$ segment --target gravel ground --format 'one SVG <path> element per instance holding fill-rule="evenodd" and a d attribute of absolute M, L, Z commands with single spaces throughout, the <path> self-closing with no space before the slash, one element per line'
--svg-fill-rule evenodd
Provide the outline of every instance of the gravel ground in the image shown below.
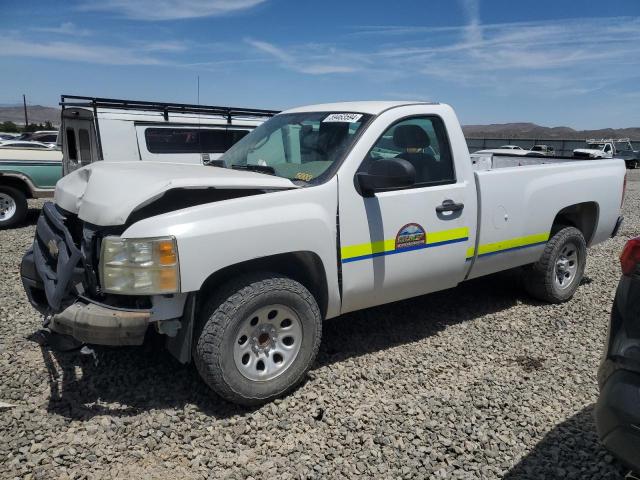
<path fill-rule="evenodd" d="M 622 478 L 625 470 L 598 444 L 592 419 L 593 405 L 597 398 L 596 373 L 619 271 L 617 257 L 625 240 L 639 232 L 640 173 L 631 171 L 622 236 L 590 250 L 585 281 L 571 302 L 554 306 L 533 302 L 522 293 L 517 274 L 507 272 L 461 285 L 455 289 L 326 321 L 322 350 L 307 382 L 288 397 L 251 411 L 226 403 L 207 390 L 192 366 L 182 366 L 153 345 L 123 349 L 96 349 L 95 355 L 54 352 L 39 346 L 36 333 L 41 324 L 37 313 L 27 304 L 18 276 L 19 259 L 32 240 L 38 204 L 34 203 L 27 227 L 0 233 L 0 400 L 15 405 L 0 410 L 0 475 L 4 478 L 331 478 L 352 477 L 401 478 L 540 478 L 587 479 Z"/>

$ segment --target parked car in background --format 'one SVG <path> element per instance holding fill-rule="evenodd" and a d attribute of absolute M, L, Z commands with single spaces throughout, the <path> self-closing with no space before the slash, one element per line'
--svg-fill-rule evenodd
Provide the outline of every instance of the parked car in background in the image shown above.
<path fill-rule="evenodd" d="M 39 142 L 48 144 L 52 146 L 56 146 L 58 137 L 58 131 L 46 131 L 44 132 L 36 132 L 31 136 L 30 141 Z"/>
<path fill-rule="evenodd" d="M 614 144 L 616 148 L 616 158 L 620 158 L 624 160 L 626 164 L 627 168 L 633 169 L 637 168 L 640 162 L 640 151 L 636 150 L 633 150 L 633 144 L 629 141 L 621 141 L 620 143 Z"/>
<path fill-rule="evenodd" d="M 547 145 L 541 144 L 537 144 L 539 145 L 533 145 L 530 149 L 530 151 L 535 152 L 539 152 L 545 155 L 554 155 L 555 151 L 553 147 Z"/>
<path fill-rule="evenodd" d="M 473 153 L 480 154 L 497 154 L 502 155 L 525 156 L 532 156 L 537 157 L 544 156 L 543 152 L 539 152 L 521 149 L 508 149 L 501 148 L 497 149 L 488 149 L 480 150 Z"/>
<path fill-rule="evenodd" d="M 27 199 L 52 197 L 57 180 L 61 179 L 62 171 L 62 154 L 60 150 L 45 148 L 40 149 L 0 147 L 0 229 L 13 227 L 23 222 L 27 214 Z"/>
<path fill-rule="evenodd" d="M 277 111 L 257 109 L 112 99 L 63 95 L 61 99 L 61 139 L 63 154 L 63 170 L 65 174 L 90 163 L 101 160 L 118 162 L 135 160 L 178 163 L 203 164 L 216 161 L 224 152 Z"/>
<path fill-rule="evenodd" d="M 40 130 L 42 131 L 26 132 L 22 133 L 15 139 L 20 140 L 32 140 L 41 141 L 45 143 L 55 143 L 55 138 L 58 134 L 58 131 L 54 130 Z M 48 140 L 39 140 L 42 138 L 46 138 Z M 49 139 L 53 138 L 53 140 Z"/>
<path fill-rule="evenodd" d="M 636 168 L 640 159 L 640 152 L 634 151 L 629 138 L 622 138 L 620 139 L 592 139 L 586 140 L 587 148 L 583 149 L 576 149 L 572 152 L 574 157 L 579 158 L 599 159 L 604 158 L 620 158 L 624 160 L 628 168 Z"/>
<path fill-rule="evenodd" d="M 20 134 L 14 133 L 10 133 L 0 132 L 0 141 L 7 140 L 15 140 L 19 135 Z"/>
<path fill-rule="evenodd" d="M 523 150 L 523 148 L 519 146 L 515 145 L 502 145 L 504 146 L 500 146 L 499 149 L 518 150 Z"/>
<path fill-rule="evenodd" d="M 55 148 L 55 144 L 48 144 L 40 142 L 32 141 L 10 140 L 6 140 L 4 141 L 0 141 L 0 148 L 14 148 L 37 149 L 50 149 Z"/>
<path fill-rule="evenodd" d="M 573 156 L 577 158 L 587 158 L 591 159 L 608 158 L 613 158 L 614 151 L 613 144 L 613 140 L 586 140 L 587 148 L 575 149 L 573 151 Z"/>
<path fill-rule="evenodd" d="M 631 468 L 640 472 L 640 236 L 627 241 L 620 258 L 622 274 L 614 300 L 604 354 L 598 374 L 600 393 L 595 413 L 596 425 L 602 444 Z"/>
<path fill-rule="evenodd" d="M 588 247 L 609 239 L 619 228 L 626 171 L 619 161 L 586 162 L 487 154 L 489 162 L 473 166 L 457 116 L 449 105 L 417 102 L 348 102 L 295 108 L 270 118 L 227 151 L 215 166 L 133 162 L 97 162 L 64 176 L 56 186 L 55 203 L 45 203 L 32 246 L 21 262 L 23 286 L 32 305 L 47 316 L 48 328 L 82 342 L 110 345 L 140 345 L 150 325 L 165 337 L 168 350 L 182 362 L 193 361 L 205 382 L 227 400 L 248 405 L 260 404 L 286 393 L 302 380 L 319 350 L 323 319 L 452 287 L 466 280 L 521 266 L 527 291 L 536 298 L 553 303 L 568 301 L 582 282 Z"/>

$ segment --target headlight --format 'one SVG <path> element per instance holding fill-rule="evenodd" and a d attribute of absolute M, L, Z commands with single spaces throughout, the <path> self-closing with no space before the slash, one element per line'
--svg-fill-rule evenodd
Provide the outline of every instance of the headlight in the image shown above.
<path fill-rule="evenodd" d="M 178 252 L 175 237 L 165 237 L 142 239 L 128 239 L 112 236 L 103 238 L 100 259 L 100 270 L 102 287 L 105 292 L 119 294 L 142 295 L 177 293 L 180 289 Z"/>

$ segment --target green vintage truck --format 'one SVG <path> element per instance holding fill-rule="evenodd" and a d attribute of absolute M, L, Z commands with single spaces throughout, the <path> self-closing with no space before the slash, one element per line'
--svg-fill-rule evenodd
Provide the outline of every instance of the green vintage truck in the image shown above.
<path fill-rule="evenodd" d="M 26 217 L 28 209 L 27 199 L 34 198 L 53 197 L 56 182 L 62 177 L 62 154 L 60 150 L 46 150 L 26 148 L 12 148 L 0 147 L 0 229 L 11 228 L 23 222 Z"/>

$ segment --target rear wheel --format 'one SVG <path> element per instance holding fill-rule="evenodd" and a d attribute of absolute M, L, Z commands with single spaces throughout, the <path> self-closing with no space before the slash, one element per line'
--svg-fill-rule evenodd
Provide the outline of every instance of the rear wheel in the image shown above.
<path fill-rule="evenodd" d="M 26 197 L 21 191 L 13 187 L 0 185 L 0 229 L 12 227 L 22 222 L 26 218 L 28 207 Z"/>
<path fill-rule="evenodd" d="M 292 389 L 302 380 L 315 359 L 320 345 L 322 321 L 317 303 L 309 291 L 297 281 L 275 274 L 263 273 L 239 277 L 207 302 L 200 316 L 202 328 L 195 347 L 194 356 L 196 367 L 207 384 L 222 397 L 232 402 L 245 405 L 257 405 L 273 399 Z"/>
<path fill-rule="evenodd" d="M 581 232 L 573 227 L 565 227 L 558 231 L 547 243 L 539 261 L 525 268 L 525 288 L 530 295 L 538 299 L 552 303 L 560 303 L 569 300 L 574 294 L 582 279 L 586 263 L 586 242 Z"/>

